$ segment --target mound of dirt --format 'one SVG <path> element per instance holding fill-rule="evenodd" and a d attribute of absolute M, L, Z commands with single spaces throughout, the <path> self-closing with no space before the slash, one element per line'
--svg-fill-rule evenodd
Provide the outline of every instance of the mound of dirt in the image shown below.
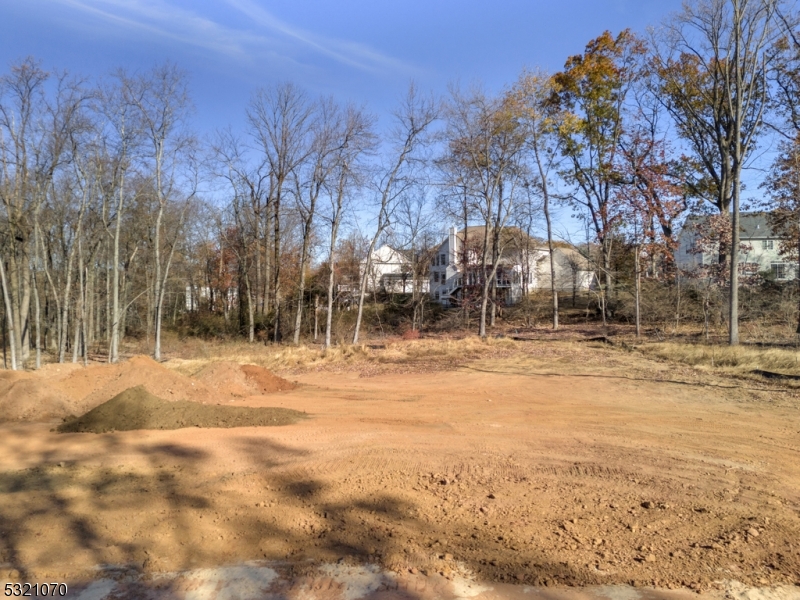
<path fill-rule="evenodd" d="M 288 425 L 306 417 L 305 413 L 289 409 L 268 407 L 259 408 L 207 405 L 189 401 L 166 401 L 150 393 L 145 387 L 140 385 L 124 391 L 79 417 L 64 423 L 58 427 L 58 432 L 89 432 L 98 433 L 144 429 L 176 429 L 189 427 L 220 428 Z"/>
<path fill-rule="evenodd" d="M 266 394 L 293 389 L 295 385 L 256 365 L 242 365 L 232 362 L 217 362 L 209 364 L 195 377 L 189 377 L 167 368 L 149 357 L 140 355 L 118 364 L 110 365 L 104 364 L 85 367 L 75 364 L 52 364 L 34 372 L 0 371 L 0 421 L 40 421 L 82 414 L 113 398 L 126 390 L 142 385 L 153 396 L 169 401 L 186 401 L 211 404 L 249 396 Z"/>
<path fill-rule="evenodd" d="M 255 365 L 241 365 L 237 363 L 228 361 L 219 361 L 208 364 L 196 374 L 195 378 L 217 394 L 228 394 L 234 397 L 241 397 L 265 394 L 294 389 L 295 384 L 276 376 L 266 369 Z"/>
<path fill-rule="evenodd" d="M 71 413 L 73 408 L 73 400 L 56 387 L 49 385 L 43 385 L 42 379 L 31 373 L 16 371 L 0 371 L 0 421 L 39 420 L 62 417 Z"/>
<path fill-rule="evenodd" d="M 240 367 L 237 363 L 226 361 L 218 361 L 207 365 L 194 375 L 194 379 L 203 384 L 217 396 L 245 397 L 253 394 L 245 376 Z"/>
<path fill-rule="evenodd" d="M 90 367 L 81 371 L 77 371 L 66 378 L 61 384 L 61 388 L 72 387 L 78 395 L 83 395 L 87 408 L 92 408 L 111 399 L 127 389 L 141 385 L 150 393 L 166 400 L 187 400 L 197 402 L 212 402 L 215 398 L 211 391 L 201 383 L 165 367 L 147 356 L 138 355 L 119 365 Z"/>
<path fill-rule="evenodd" d="M 296 384 L 279 377 L 268 370 L 262 367 L 255 365 L 247 364 L 240 367 L 250 385 L 256 389 L 258 393 L 264 394 L 290 390 L 295 388 Z"/>
<path fill-rule="evenodd" d="M 216 395 L 200 382 L 170 370 L 146 356 L 136 356 L 125 362 L 112 365 L 94 365 L 87 367 L 74 364 L 59 364 L 47 365 L 36 372 L 4 372 L 0 379 L 0 421 L 16 420 L 39 421 L 81 414 L 109 400 L 127 389 L 141 385 L 151 394 L 169 400 L 187 400 L 195 402 L 211 402 L 216 400 Z"/>

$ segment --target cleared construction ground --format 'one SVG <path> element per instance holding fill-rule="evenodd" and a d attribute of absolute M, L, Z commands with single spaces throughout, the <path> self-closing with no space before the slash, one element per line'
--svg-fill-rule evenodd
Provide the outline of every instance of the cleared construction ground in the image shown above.
<path fill-rule="evenodd" d="M 469 360 L 437 359 L 434 350 L 410 360 L 392 359 L 392 347 L 380 359 L 324 364 L 274 375 L 264 368 L 210 360 L 157 363 L 140 356 L 117 366 L 51 365 L 37 373 L 0 374 L 0 516 L 0 580 L 89 580 L 98 578 L 98 564 L 147 575 L 262 561 L 281 561 L 296 577 L 323 564 L 378 564 L 390 572 L 414 576 L 552 587 L 622 584 L 712 592 L 732 581 L 763 587 L 800 584 L 800 400 L 796 389 L 758 378 L 740 379 L 627 352 L 571 342 L 510 342 Z M 56 429 L 140 384 L 147 400 L 195 402 L 200 412 L 227 407 L 290 411 L 298 418 L 249 426 L 178 423 L 178 429 L 123 429 L 118 425 L 101 428 L 106 433 L 61 433 Z"/>

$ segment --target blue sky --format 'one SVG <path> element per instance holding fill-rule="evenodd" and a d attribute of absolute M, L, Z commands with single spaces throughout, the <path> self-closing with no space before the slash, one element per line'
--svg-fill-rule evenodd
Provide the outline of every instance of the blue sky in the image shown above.
<path fill-rule="evenodd" d="M 607 28 L 615 32 L 627 27 L 641 31 L 681 6 L 679 0 L 567 0 L 563 2 L 534 0 L 408 0 L 401 2 L 382 0 L 217 0 L 0 0 L 0 57 L 5 71 L 8 64 L 28 55 L 41 59 L 45 67 L 56 67 L 90 75 L 101 75 L 119 66 L 145 69 L 168 58 L 190 73 L 198 130 L 242 124 L 244 107 L 255 87 L 291 79 L 309 90 L 363 103 L 380 115 L 385 114 L 412 78 L 428 89 L 443 93 L 449 81 L 482 82 L 496 91 L 515 79 L 523 66 L 537 66 L 552 70 L 560 68 L 568 55 L 580 52 L 587 41 Z"/>
<path fill-rule="evenodd" d="M 539 67 L 553 71 L 562 67 L 567 56 L 581 52 L 586 42 L 607 29 L 616 32 L 627 27 L 642 32 L 679 8 L 681 0 L 407 0 L 403 2 L 384 0 L 0 0 L 0 61 L 5 72 L 9 64 L 29 55 L 39 58 L 47 69 L 53 67 L 91 76 L 103 75 L 118 67 L 144 70 L 167 59 L 187 70 L 196 111 L 195 128 L 201 134 L 230 125 L 235 129 L 244 127 L 244 111 L 253 89 L 290 79 L 313 93 L 333 94 L 336 98 L 363 104 L 383 119 L 413 78 L 423 88 L 443 95 L 449 82 L 480 82 L 496 92 L 513 82 L 523 67 Z"/>

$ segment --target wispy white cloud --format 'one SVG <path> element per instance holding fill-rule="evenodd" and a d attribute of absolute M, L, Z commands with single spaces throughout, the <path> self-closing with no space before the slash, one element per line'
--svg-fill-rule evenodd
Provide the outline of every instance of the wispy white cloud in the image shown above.
<path fill-rule="evenodd" d="M 250 25 L 247 29 L 228 26 L 209 17 L 171 4 L 169 0 L 51 0 L 57 3 L 92 16 L 107 24 L 148 33 L 187 46 L 200 48 L 240 61 L 252 61 L 261 58 L 306 67 L 312 66 L 306 57 L 311 53 L 359 70 L 376 73 L 410 73 L 412 68 L 401 61 L 359 43 L 316 35 L 293 26 L 280 20 L 251 0 L 227 0 L 228 4 L 247 17 Z"/>
<path fill-rule="evenodd" d="M 124 0 L 53 0 L 58 3 L 91 15 L 109 24 L 129 29 L 142 31 L 185 44 L 206 49 L 234 57 L 245 55 L 247 42 L 258 43 L 258 39 L 244 40 L 241 35 L 210 20 L 189 12 L 163 3 L 143 2 L 128 2 Z"/>
<path fill-rule="evenodd" d="M 243 13 L 255 23 L 266 29 L 291 39 L 305 47 L 347 65 L 368 71 L 394 70 L 409 71 L 410 67 L 401 61 L 385 55 L 365 45 L 338 39 L 315 35 L 290 25 L 278 19 L 255 2 L 251 0 L 226 0 L 228 4 Z"/>

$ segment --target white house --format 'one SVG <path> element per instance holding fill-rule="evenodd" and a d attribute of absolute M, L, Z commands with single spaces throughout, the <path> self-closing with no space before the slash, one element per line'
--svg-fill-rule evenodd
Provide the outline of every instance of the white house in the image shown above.
<path fill-rule="evenodd" d="M 740 239 L 742 247 L 740 254 L 740 271 L 747 274 L 770 272 L 776 281 L 796 279 L 798 271 L 797 263 L 779 254 L 780 238 L 769 225 L 766 212 L 740 213 Z M 718 245 L 714 244 L 707 245 L 704 252 L 698 252 L 700 240 L 708 226 L 708 215 L 694 215 L 688 217 L 678 237 L 678 248 L 675 255 L 677 266 L 685 273 L 696 272 L 703 267 L 718 263 Z"/>
<path fill-rule="evenodd" d="M 560 292 L 586 291 L 591 288 L 595 280 L 595 274 L 589 267 L 588 259 L 571 245 L 559 242 L 555 242 L 553 249 L 554 266 L 556 290 Z M 550 279 L 551 275 L 548 247 L 544 244 L 540 246 L 536 256 L 536 276 L 530 289 L 551 289 Z"/>
<path fill-rule="evenodd" d="M 477 290 L 484 279 L 480 268 L 485 226 L 472 226 L 460 232 L 451 227 L 446 238 L 439 246 L 431 262 L 430 275 L 430 291 L 434 300 L 446 306 L 459 304 L 467 289 Z M 513 304 L 520 301 L 525 293 L 538 289 L 550 289 L 550 268 L 548 247 L 541 242 L 529 237 L 517 227 L 506 227 L 501 232 L 503 249 L 496 276 L 499 299 L 506 304 Z M 586 260 L 573 248 L 560 244 L 554 250 L 556 286 L 559 291 L 585 290 L 589 288 L 593 279 Z"/>
<path fill-rule="evenodd" d="M 414 281 L 412 266 L 412 262 L 405 252 L 394 248 L 388 245 L 383 245 L 373 251 L 370 263 L 369 274 L 367 280 L 367 290 L 395 293 L 412 293 Z M 428 278 L 423 278 L 419 283 L 421 293 L 428 293 Z M 362 260 L 360 268 L 362 274 L 366 264 L 366 260 Z"/>

